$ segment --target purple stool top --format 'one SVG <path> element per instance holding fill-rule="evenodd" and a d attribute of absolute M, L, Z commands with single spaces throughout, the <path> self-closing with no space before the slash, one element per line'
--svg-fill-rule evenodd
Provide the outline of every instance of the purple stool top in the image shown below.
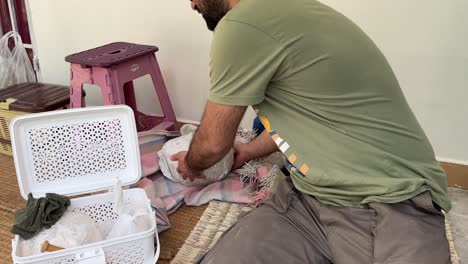
<path fill-rule="evenodd" d="M 154 46 L 142 45 L 130 43 L 122 42 L 115 42 L 106 45 L 95 48 L 70 55 L 65 58 L 65 61 L 76 64 L 80 64 L 83 68 L 90 67 L 99 67 L 106 68 L 129 61 L 135 58 L 157 52 L 159 47 Z"/>

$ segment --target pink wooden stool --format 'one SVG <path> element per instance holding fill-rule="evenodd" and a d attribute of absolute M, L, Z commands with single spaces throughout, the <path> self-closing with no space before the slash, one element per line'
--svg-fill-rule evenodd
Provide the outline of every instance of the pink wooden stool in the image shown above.
<path fill-rule="evenodd" d="M 71 108 L 77 108 L 82 107 L 82 102 L 83 84 L 85 83 L 98 85 L 100 87 L 104 104 L 109 105 L 125 104 L 131 107 L 134 112 L 138 131 L 145 131 L 153 129 L 175 130 L 176 119 L 161 73 L 155 54 L 159 49 L 154 46 L 150 46 L 121 42 L 117 42 L 67 56 L 65 60 L 71 63 L 71 75 L 70 102 Z M 147 115 L 137 110 L 133 80 L 148 74 L 151 76 L 155 88 L 163 111 L 164 117 Z"/>

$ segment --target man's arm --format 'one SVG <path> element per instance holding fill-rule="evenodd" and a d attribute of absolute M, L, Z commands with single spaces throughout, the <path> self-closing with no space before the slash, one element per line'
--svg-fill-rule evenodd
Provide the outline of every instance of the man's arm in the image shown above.
<path fill-rule="evenodd" d="M 259 136 L 249 143 L 243 144 L 244 143 L 239 143 L 235 145 L 236 152 L 236 156 L 235 161 L 233 168 L 235 169 L 239 168 L 249 161 L 255 159 L 263 157 L 278 151 L 278 147 L 269 134 L 265 129 Z"/>
<path fill-rule="evenodd" d="M 223 105 L 208 101 L 206 106 L 204 115 L 199 128 L 194 135 L 189 151 L 187 153 L 181 152 L 173 156 L 171 160 L 179 160 L 178 171 L 185 178 L 193 179 L 202 177 L 201 174 L 204 170 L 212 166 L 224 157 L 232 147 L 234 142 L 237 130 L 246 110 L 247 106 L 237 106 Z"/>
<path fill-rule="evenodd" d="M 245 106 L 233 106 L 223 105 L 208 101 L 206 107 L 200 128 L 196 131 L 186 158 L 186 164 L 190 169 L 202 171 L 210 167 L 223 158 L 232 147 L 236 136 L 237 129 L 243 117 L 247 107 Z"/>

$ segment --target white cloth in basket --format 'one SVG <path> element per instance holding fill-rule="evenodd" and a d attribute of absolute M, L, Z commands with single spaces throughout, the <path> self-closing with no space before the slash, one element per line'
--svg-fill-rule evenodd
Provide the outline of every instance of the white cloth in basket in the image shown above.
<path fill-rule="evenodd" d="M 107 240 L 118 238 L 124 236 L 136 234 L 150 229 L 152 224 L 150 214 L 153 214 L 143 205 L 130 207 L 125 205 L 123 198 L 122 185 L 120 179 L 114 179 L 114 211 L 118 216 L 117 220 L 110 218 L 102 223 L 100 224 L 100 228 Z"/>
<path fill-rule="evenodd" d="M 80 212 L 75 212 L 67 210 L 57 223 L 50 228 L 42 231 L 34 237 L 28 240 L 20 240 L 20 255 L 24 257 L 41 254 L 41 245 L 46 241 L 53 245 L 64 248 L 69 248 L 76 247 L 87 244 L 102 241 L 104 238 L 98 226 L 92 218 L 85 214 Z"/>

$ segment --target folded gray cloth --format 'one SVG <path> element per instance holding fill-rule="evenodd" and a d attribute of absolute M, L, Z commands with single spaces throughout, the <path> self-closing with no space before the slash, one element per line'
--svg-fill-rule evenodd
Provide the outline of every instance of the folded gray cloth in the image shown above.
<path fill-rule="evenodd" d="M 51 193 L 49 193 L 44 197 L 36 199 L 30 194 L 29 194 L 26 208 L 21 209 L 15 212 L 14 223 L 11 232 L 18 235 L 22 238 L 27 240 L 33 237 L 44 228 L 50 228 L 60 219 L 70 204 L 70 200 L 68 197 Z"/>

